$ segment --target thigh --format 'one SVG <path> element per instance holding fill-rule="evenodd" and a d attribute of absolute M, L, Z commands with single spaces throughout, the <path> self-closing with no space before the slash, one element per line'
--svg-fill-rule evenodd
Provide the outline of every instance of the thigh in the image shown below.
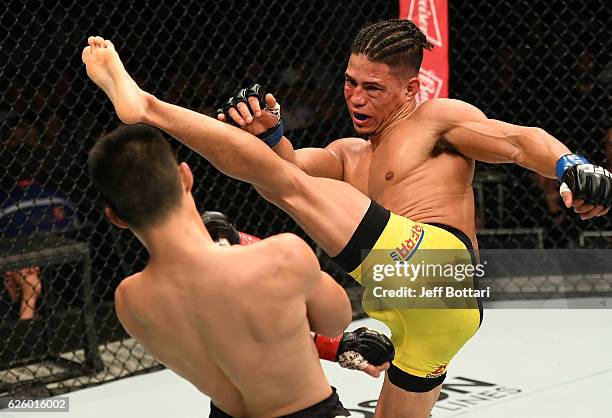
<path fill-rule="evenodd" d="M 310 176 L 293 165 L 289 170 L 291 178 L 287 189 L 270 191 L 259 187 L 255 187 L 262 196 L 279 207 L 295 220 L 306 233 L 331 257 L 337 255 L 346 245 L 360 223 L 372 200 L 346 182 L 324 178 Z"/>

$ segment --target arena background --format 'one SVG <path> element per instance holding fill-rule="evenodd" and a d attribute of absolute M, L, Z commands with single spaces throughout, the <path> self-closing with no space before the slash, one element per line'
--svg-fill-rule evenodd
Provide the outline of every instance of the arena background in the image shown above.
<path fill-rule="evenodd" d="M 119 125 L 109 101 L 87 79 L 79 56 L 89 34 L 112 39 L 130 72 L 146 90 L 168 101 L 206 113 L 240 87 L 256 80 L 275 93 L 283 106 L 283 117 L 295 146 L 324 146 L 329 140 L 354 134 L 342 98 L 343 73 L 352 37 L 363 23 L 399 16 L 399 5 L 394 1 L 313 1 L 150 2 L 143 9 L 138 2 L 97 2 L 5 1 L 0 12 L 1 164 L 1 207 L 16 206 L 23 218 L 16 220 L 1 211 L 0 271 L 39 266 L 42 286 L 34 320 L 19 320 L 19 308 L 4 290 L 0 296 L 0 393 L 35 396 L 57 394 L 161 367 L 137 344 L 130 340 L 117 322 L 113 309 L 113 291 L 121 279 L 143 267 L 147 255 L 132 235 L 111 228 L 101 213 L 99 199 L 85 172 L 87 152 L 97 137 Z M 450 96 L 475 104 L 491 117 L 523 125 L 542 127 L 597 164 L 612 154 L 609 108 L 612 73 L 609 9 L 604 1 L 536 1 L 451 1 L 449 7 L 450 64 Z M 480 164 L 474 182 L 478 211 L 479 242 L 482 248 L 610 248 L 610 216 L 586 223 L 561 207 L 556 183 L 512 165 L 492 166 Z M 180 158 L 192 165 L 197 181 L 194 193 L 200 210 L 223 210 L 240 230 L 263 237 L 283 231 L 302 232 L 281 212 L 263 201 L 252 188 L 223 176 L 202 159 L 172 141 Z M 550 282 L 510 278 L 496 297 L 542 297 L 562 291 Z M 569 294 L 612 295 L 609 276 L 590 281 L 579 277 Z M 359 289 L 321 255 L 322 264 L 348 289 L 354 299 L 355 317 L 360 316 Z M 15 200 L 33 198 L 22 194 L 25 179 L 39 185 L 33 200 L 46 201 L 47 207 L 20 209 Z M 34 218 L 48 216 L 45 229 L 33 230 Z"/>

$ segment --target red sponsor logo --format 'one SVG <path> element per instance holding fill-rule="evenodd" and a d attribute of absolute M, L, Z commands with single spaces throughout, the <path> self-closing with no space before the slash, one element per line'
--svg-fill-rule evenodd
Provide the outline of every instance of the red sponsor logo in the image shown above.
<path fill-rule="evenodd" d="M 409 19 L 415 23 L 427 37 L 428 41 L 434 46 L 433 50 L 424 52 L 422 67 L 419 77 L 421 84 L 418 100 L 421 103 L 429 99 L 440 97 L 448 97 L 448 80 L 449 76 L 448 59 L 448 0 L 400 0 L 400 18 Z"/>
<path fill-rule="evenodd" d="M 447 366 L 447 364 L 443 364 L 445 365 L 440 366 L 426 376 L 426 378 L 433 378 L 438 377 L 443 374 L 446 370 Z"/>
<path fill-rule="evenodd" d="M 422 236 L 424 231 L 422 227 L 415 224 L 411 229 L 409 238 L 399 245 L 395 250 L 390 253 L 391 258 L 395 261 L 400 262 L 408 259 L 411 255 L 418 247 L 421 241 Z"/>
<path fill-rule="evenodd" d="M 439 47 L 443 46 L 443 39 L 440 28 L 440 23 L 438 16 L 435 0 L 411 0 L 410 3 L 407 17 L 416 24 L 427 37 L 428 41 L 435 46 Z"/>
<path fill-rule="evenodd" d="M 429 70 L 422 67 L 419 73 L 419 78 L 421 85 L 419 91 L 419 102 L 422 103 L 427 100 L 441 96 L 440 93 L 444 83 L 443 79 L 437 76 L 434 70 Z"/>

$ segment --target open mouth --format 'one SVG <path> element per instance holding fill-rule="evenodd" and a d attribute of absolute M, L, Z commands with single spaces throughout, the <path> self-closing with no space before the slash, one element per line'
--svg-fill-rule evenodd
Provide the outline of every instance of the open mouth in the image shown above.
<path fill-rule="evenodd" d="M 358 120 L 363 121 L 367 120 L 370 117 L 367 115 L 355 112 L 353 112 L 353 116 Z"/>

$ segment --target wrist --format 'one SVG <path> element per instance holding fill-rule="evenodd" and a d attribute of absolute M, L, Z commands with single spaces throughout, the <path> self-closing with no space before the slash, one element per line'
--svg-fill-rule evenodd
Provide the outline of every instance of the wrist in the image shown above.
<path fill-rule="evenodd" d="M 335 338 L 330 338 L 319 334 L 315 334 L 314 339 L 315 345 L 319 354 L 319 358 L 322 359 L 335 362 L 337 361 L 337 357 L 339 345 L 343 335 L 341 335 Z"/>
<path fill-rule="evenodd" d="M 281 120 L 279 120 L 279 123 L 274 127 L 261 134 L 256 136 L 265 143 L 271 148 L 278 144 L 281 140 L 284 134 L 284 126 Z"/>
<path fill-rule="evenodd" d="M 584 157 L 574 154 L 566 154 L 559 158 L 556 164 L 556 175 L 559 181 L 562 181 L 563 176 L 566 170 L 571 167 L 578 164 L 589 164 L 589 161 Z"/>

